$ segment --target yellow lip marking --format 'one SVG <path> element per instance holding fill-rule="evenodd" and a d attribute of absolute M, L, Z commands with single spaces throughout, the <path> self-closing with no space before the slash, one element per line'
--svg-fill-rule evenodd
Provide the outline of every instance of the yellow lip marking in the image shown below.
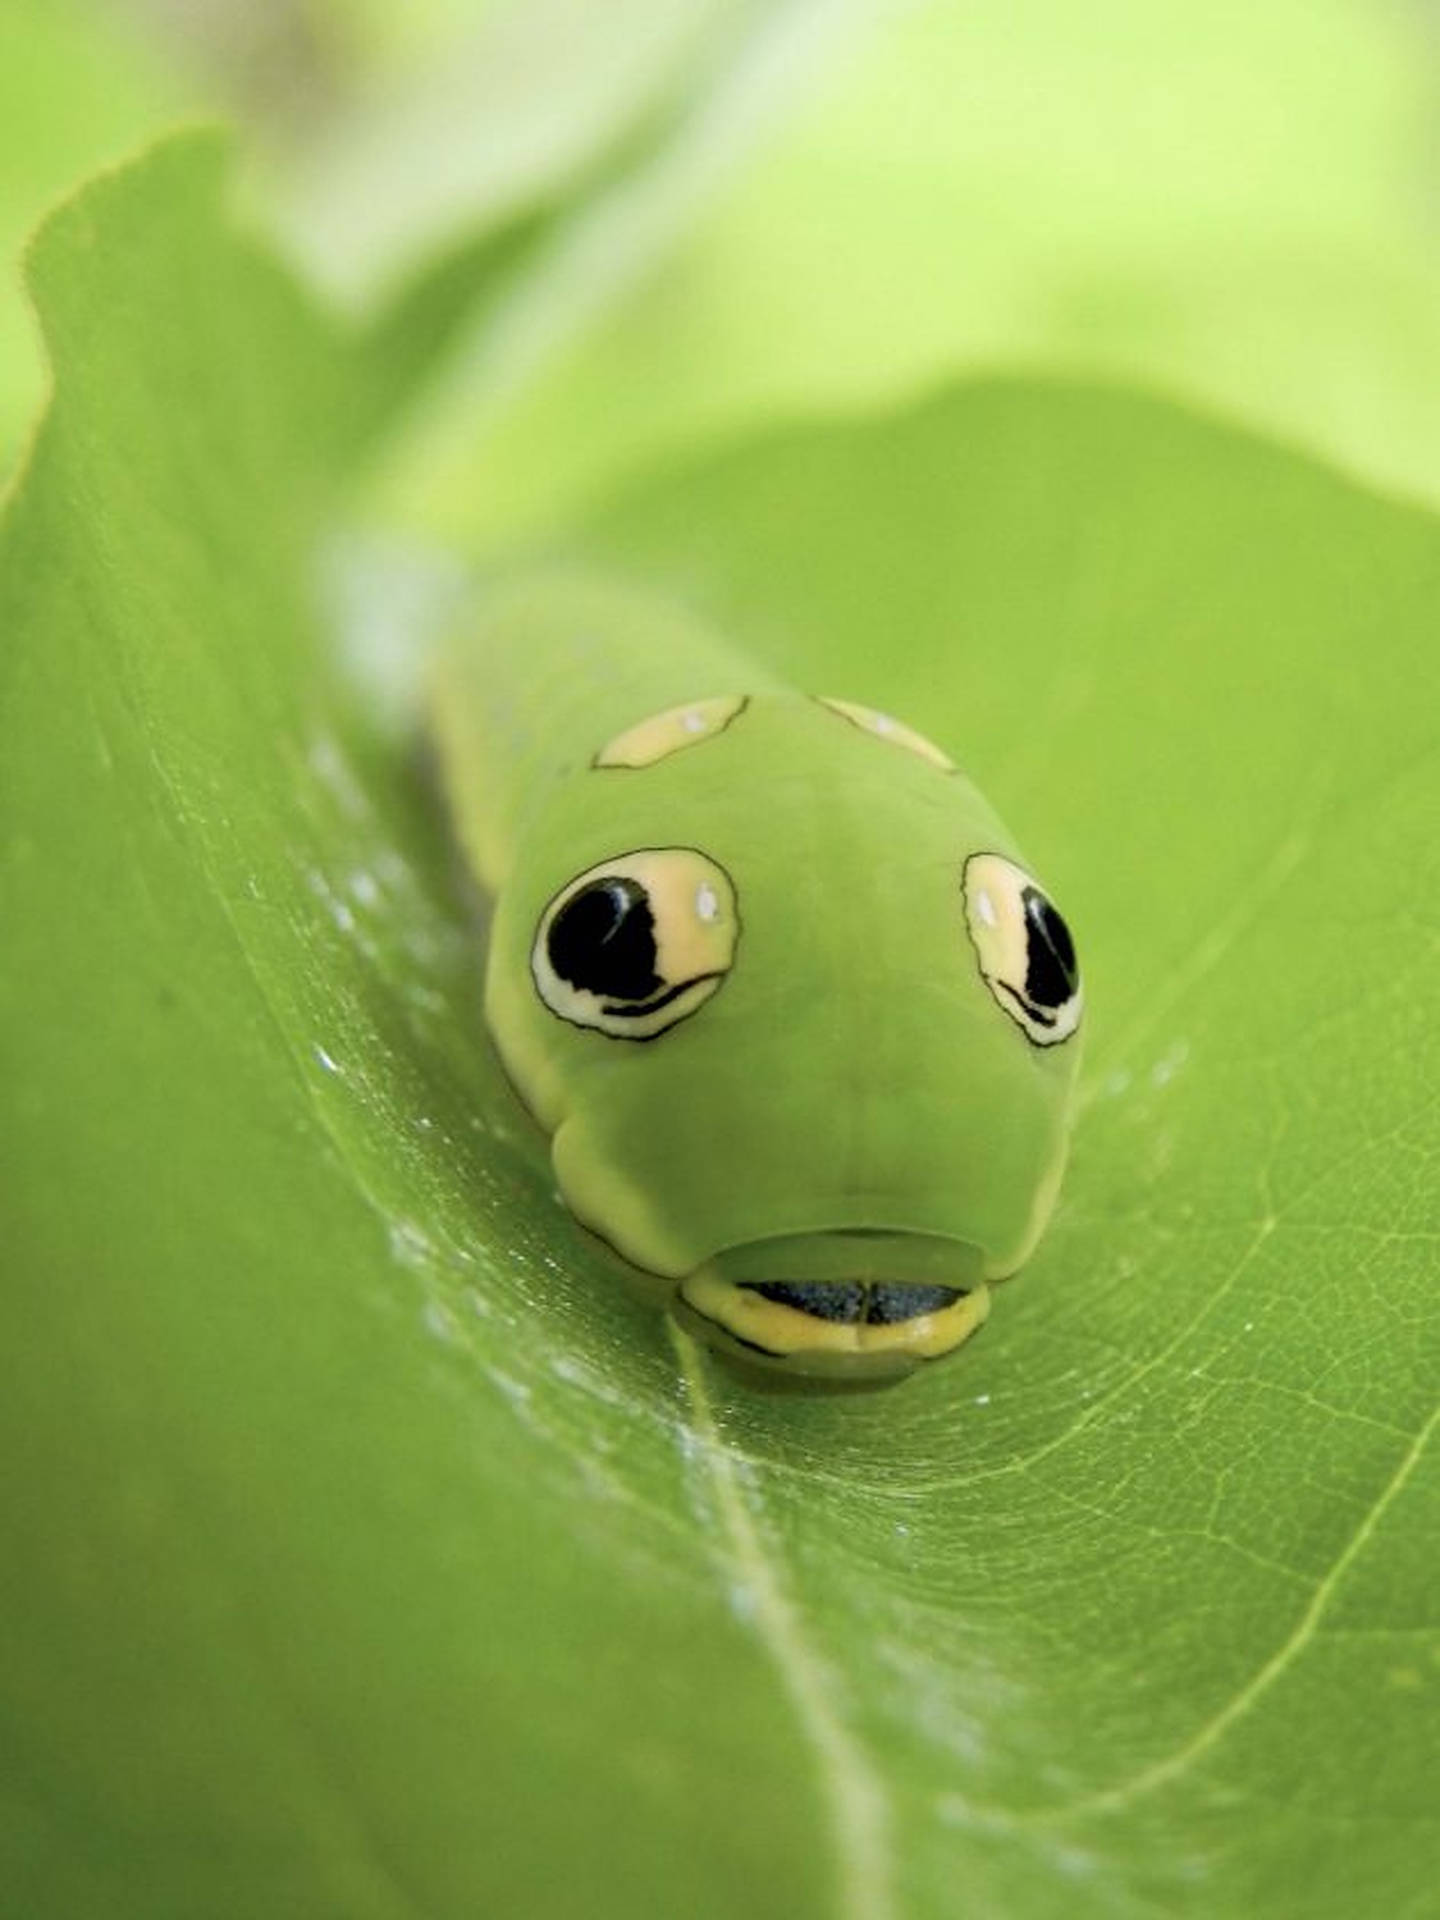
<path fill-rule="evenodd" d="M 954 1350 L 986 1320 L 990 1303 L 989 1289 L 981 1286 L 943 1309 L 886 1325 L 848 1324 L 827 1321 L 729 1282 L 703 1268 L 681 1283 L 680 1297 L 695 1313 L 748 1346 L 758 1347 L 777 1358 L 802 1360 L 809 1355 L 837 1358 L 920 1361 L 937 1358 Z"/>

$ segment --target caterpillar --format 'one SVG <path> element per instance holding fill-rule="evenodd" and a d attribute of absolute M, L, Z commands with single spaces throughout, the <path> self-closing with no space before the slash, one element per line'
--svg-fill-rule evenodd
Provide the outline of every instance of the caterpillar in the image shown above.
<path fill-rule="evenodd" d="M 441 782 L 464 854 L 494 901 L 484 999 L 486 1021 L 511 1082 L 550 1136 L 557 1187 L 574 1216 L 632 1267 L 660 1282 L 677 1315 L 722 1350 L 768 1368 L 840 1377 L 893 1376 L 956 1350 L 988 1315 L 991 1282 L 1016 1272 L 1038 1242 L 1059 1191 L 1084 1000 L 1071 932 L 989 804 L 943 750 L 897 719 L 847 699 L 795 690 L 733 649 L 687 610 L 644 592 L 587 577 L 539 576 L 497 589 L 437 656 L 430 704 Z"/>

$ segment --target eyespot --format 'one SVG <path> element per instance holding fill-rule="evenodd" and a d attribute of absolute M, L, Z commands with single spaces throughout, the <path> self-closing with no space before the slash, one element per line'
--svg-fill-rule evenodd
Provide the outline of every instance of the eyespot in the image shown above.
<path fill-rule="evenodd" d="M 817 695 L 819 704 L 836 713 L 856 727 L 917 755 L 946 773 L 956 771 L 953 761 L 924 736 L 883 712 L 854 703 Z"/>
<path fill-rule="evenodd" d="M 717 696 L 688 703 L 654 714 L 616 736 L 597 752 L 592 764 L 597 768 L 643 768 L 724 731 L 748 703 L 745 696 Z"/>
<path fill-rule="evenodd" d="M 1054 1046 L 1071 1037 L 1080 1022 L 1083 996 L 1074 944 L 1065 921 L 1040 885 L 1016 863 L 996 853 L 971 855 L 964 868 L 963 885 L 967 927 L 979 961 L 980 972 L 996 1001 L 1036 1046 Z"/>
<path fill-rule="evenodd" d="M 650 1040 L 696 1011 L 719 988 L 733 962 L 740 926 L 734 888 L 721 866 L 689 847 L 633 850 L 580 873 L 552 898 L 541 917 L 531 955 L 532 978 L 545 1005 L 562 1020 L 621 1039 Z"/>

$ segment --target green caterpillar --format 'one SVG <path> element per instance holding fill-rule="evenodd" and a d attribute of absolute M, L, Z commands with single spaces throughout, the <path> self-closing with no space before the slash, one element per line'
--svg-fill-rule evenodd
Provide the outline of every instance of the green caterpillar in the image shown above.
<path fill-rule="evenodd" d="M 517 1090 L 552 1137 L 557 1184 L 574 1215 L 635 1267 L 668 1283 L 676 1312 L 713 1342 L 753 1361 L 809 1374 L 892 1374 L 952 1351 L 987 1317 L 989 1281 L 1014 1273 L 1034 1248 L 1058 1193 L 1078 1054 L 1082 993 L 1071 934 L 987 802 L 939 749 L 902 724 L 858 704 L 796 692 L 729 649 L 674 606 L 616 587 L 560 577 L 503 590 L 438 661 L 432 708 L 441 774 L 463 848 L 495 903 L 484 1005 L 495 1043 Z"/>

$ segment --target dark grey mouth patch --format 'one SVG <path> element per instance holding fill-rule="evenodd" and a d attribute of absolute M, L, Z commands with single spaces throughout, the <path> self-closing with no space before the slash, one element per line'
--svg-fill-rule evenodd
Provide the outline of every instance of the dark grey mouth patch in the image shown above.
<path fill-rule="evenodd" d="M 742 1282 L 744 1289 L 775 1303 L 787 1306 L 823 1321 L 848 1325 L 894 1325 L 948 1308 L 964 1297 L 966 1290 L 933 1285 L 912 1285 L 882 1282 L 863 1283 L 857 1282 Z"/>

